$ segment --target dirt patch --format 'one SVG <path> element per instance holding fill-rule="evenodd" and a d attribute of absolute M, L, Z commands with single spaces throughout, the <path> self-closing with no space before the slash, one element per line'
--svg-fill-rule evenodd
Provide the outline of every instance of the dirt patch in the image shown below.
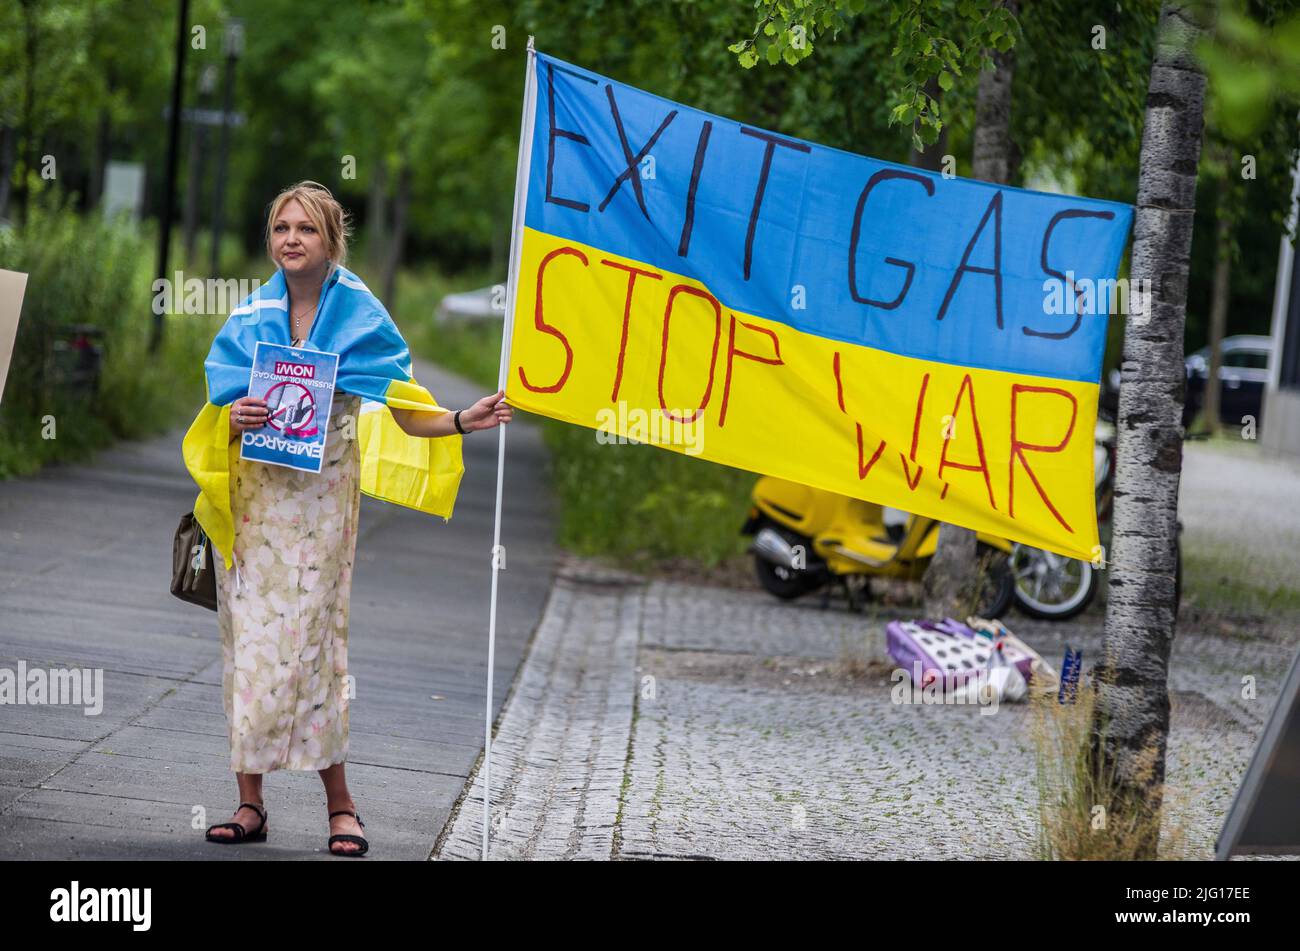
<path fill-rule="evenodd" d="M 1232 730 L 1254 733 L 1255 727 L 1245 724 L 1228 708 L 1216 703 L 1197 691 L 1170 690 L 1170 717 L 1171 727 L 1220 733 Z"/>
<path fill-rule="evenodd" d="M 786 690 L 803 688 L 810 692 L 857 691 L 868 685 L 888 684 L 893 665 L 877 658 L 849 657 L 836 659 L 777 656 L 765 657 L 738 653 L 695 650 L 668 650 L 660 648 L 642 647 L 639 655 L 642 671 L 659 677 L 673 677 L 727 685 L 745 685 Z"/>

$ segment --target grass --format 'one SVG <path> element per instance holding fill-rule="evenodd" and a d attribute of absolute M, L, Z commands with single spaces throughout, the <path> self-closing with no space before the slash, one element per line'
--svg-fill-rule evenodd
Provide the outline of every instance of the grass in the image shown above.
<path fill-rule="evenodd" d="M 205 327 L 193 317 L 169 316 L 165 319 L 163 344 L 157 354 L 147 353 L 148 330 L 143 321 L 107 342 L 100 389 L 93 399 L 56 394 L 29 413 L 18 409 L 4 415 L 0 448 L 0 477 L 17 477 L 32 474 L 46 465 L 81 462 L 120 439 L 139 439 L 191 421 L 197 405 L 186 396 L 203 393 L 203 361 L 215 328 Z"/>
<path fill-rule="evenodd" d="M 1152 814 L 1142 803 L 1128 809 L 1119 804 L 1119 785 L 1113 772 L 1106 771 L 1088 755 L 1096 698 L 1094 686 L 1080 683 L 1075 704 L 1059 704 L 1055 690 L 1030 690 L 1031 732 L 1036 761 L 1039 821 L 1038 859 L 1043 860 L 1130 860 L 1143 857 L 1142 848 L 1153 832 L 1159 843 L 1159 858 L 1189 858 L 1187 829 L 1182 819 L 1188 812 L 1189 798 L 1166 783 L 1161 786 L 1162 808 Z M 1139 776 L 1150 776 L 1158 755 L 1154 746 L 1142 749 L 1137 756 Z"/>
<path fill-rule="evenodd" d="M 403 270 L 398 276 L 396 302 L 389 309 L 413 352 L 484 386 L 495 389 L 498 380 L 502 330 L 501 320 L 452 320 L 440 322 L 435 319 L 438 302 L 447 294 L 475 289 L 490 285 L 499 278 L 486 268 L 472 270 L 456 275 L 447 275 L 432 267 Z"/>
<path fill-rule="evenodd" d="M 627 570 L 644 570 L 684 558 L 705 567 L 715 567 L 725 559 L 742 554 L 749 541 L 738 533 L 748 508 L 750 493 L 756 474 L 692 458 L 654 446 L 598 442 L 595 430 L 547 419 L 543 435 L 550 451 L 552 486 L 560 501 L 559 543 L 577 554 L 608 557 Z"/>
<path fill-rule="evenodd" d="M 176 314 L 163 316 L 163 345 L 153 354 L 148 347 L 155 318 L 151 308 L 154 260 L 151 225 L 133 226 L 75 213 L 61 194 L 51 193 L 35 208 L 24 228 L 0 234 L 0 252 L 9 267 L 30 275 L 4 401 L 0 408 L 0 478 L 28 475 L 49 464 L 82 461 L 119 439 L 142 438 L 189 420 L 196 407 L 190 394 L 203 394 L 203 358 L 221 319 Z M 71 327 L 89 325 L 99 330 L 102 351 L 98 389 L 79 389 L 59 380 L 59 371 L 45 353 L 51 341 L 67 336 Z"/>
<path fill-rule="evenodd" d="M 1300 590 L 1292 580 L 1254 574 L 1249 557 L 1226 554 L 1211 545 L 1184 545 L 1184 601 L 1208 613 L 1245 619 L 1284 615 L 1300 615 Z"/>

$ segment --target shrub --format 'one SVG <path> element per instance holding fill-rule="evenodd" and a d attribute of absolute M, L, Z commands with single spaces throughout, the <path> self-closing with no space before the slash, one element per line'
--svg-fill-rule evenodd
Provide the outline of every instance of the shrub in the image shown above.
<path fill-rule="evenodd" d="M 7 383 L 0 407 L 0 478 L 29 473 L 48 463 L 80 459 L 120 438 L 139 437 L 175 425 L 193 414 L 203 393 L 202 361 L 217 325 L 212 317 L 166 316 L 163 348 L 153 355 L 147 351 L 154 318 L 151 308 L 154 255 L 147 233 L 125 222 L 104 222 L 97 214 L 77 215 L 68 199 L 53 189 L 32 202 L 27 223 L 20 229 L 0 233 L 0 267 L 29 274 Z M 102 360 L 97 393 L 65 385 L 51 356 L 55 343 L 79 325 L 101 331 Z"/>

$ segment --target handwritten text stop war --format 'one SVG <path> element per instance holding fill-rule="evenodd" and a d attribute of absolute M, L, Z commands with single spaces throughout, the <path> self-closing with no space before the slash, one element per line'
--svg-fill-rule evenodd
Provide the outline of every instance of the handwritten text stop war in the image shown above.
<path fill-rule="evenodd" d="M 990 406 L 988 393 L 980 397 L 973 373 L 950 367 L 961 378 L 956 387 L 939 382 L 938 365 L 929 364 L 936 372 L 919 373 L 908 451 L 897 450 L 898 464 L 909 490 L 917 491 L 925 467 L 916 462 L 925 419 L 945 416 L 973 436 L 974 454 L 960 460 L 950 457 L 955 439 L 944 438 L 935 475 L 943 485 L 938 500 L 948 497 L 948 469 L 980 474 L 990 509 L 1002 513 L 998 495 L 1002 495 L 1006 516 L 1014 519 L 1018 469 L 1057 522 L 1068 532 L 1074 533 L 1031 462 L 1034 455 L 1062 453 L 1072 443 L 1079 415 L 1079 400 L 1067 388 L 1026 382 L 1010 383 L 1005 404 Z M 646 282 L 662 282 L 674 275 L 609 259 L 594 260 L 580 248 L 564 244 L 546 253 L 526 280 L 535 281 L 532 329 L 553 339 L 563 351 L 563 366 L 548 380 L 521 363 L 516 369 L 520 383 L 531 393 L 561 394 L 576 370 L 591 374 L 612 367 L 609 403 L 619 402 L 633 314 L 658 313 L 647 306 Z M 666 293 L 658 335 L 657 380 L 658 410 L 670 420 L 688 425 L 702 418 L 716 396 L 717 426 L 724 429 L 733 392 L 733 372 L 737 359 L 770 367 L 770 373 L 782 373 L 782 334 L 727 311 L 713 294 L 690 283 L 652 284 L 657 293 Z M 547 279 L 562 287 L 588 286 L 595 267 L 606 268 L 609 278 L 621 273 L 624 286 L 618 341 L 609 354 L 599 354 L 599 366 L 576 368 L 575 351 L 564 328 L 566 318 L 581 324 L 587 315 L 546 316 L 544 301 Z M 826 392 L 820 397 L 827 410 L 836 409 L 855 425 L 857 458 L 843 462 L 860 482 L 877 472 L 888 447 L 885 439 L 870 439 L 845 406 L 845 379 L 840 350 L 835 350 L 825 370 Z M 706 352 L 709 356 L 698 399 L 671 404 L 696 407 L 689 416 L 680 416 L 664 395 L 670 349 L 677 355 Z M 1009 439 L 994 452 L 987 452 L 979 414 L 992 411 L 1009 421 Z M 1035 421 L 1034 432 L 1040 432 L 1045 418 L 1055 426 L 1053 438 L 1025 437 L 1020 421 L 1027 416 Z M 673 316 L 692 300 L 691 315 L 712 314 L 706 325 L 696 316 Z M 1006 461 L 1006 474 L 994 472 L 989 459 Z M 761 401 L 764 390 L 761 385 L 744 396 Z M 789 338 L 800 338 L 798 331 L 782 328 Z M 579 268 L 583 271 L 564 273 L 566 268 Z M 587 300 L 603 300 L 597 293 Z"/>

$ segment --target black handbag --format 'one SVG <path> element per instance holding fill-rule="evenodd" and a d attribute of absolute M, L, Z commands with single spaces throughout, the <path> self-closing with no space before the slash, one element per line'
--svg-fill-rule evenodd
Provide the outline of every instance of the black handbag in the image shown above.
<path fill-rule="evenodd" d="M 211 543 L 192 511 L 182 516 L 174 538 L 173 551 L 173 575 L 170 592 L 180 599 L 217 611 L 217 602 L 215 570 Z"/>

